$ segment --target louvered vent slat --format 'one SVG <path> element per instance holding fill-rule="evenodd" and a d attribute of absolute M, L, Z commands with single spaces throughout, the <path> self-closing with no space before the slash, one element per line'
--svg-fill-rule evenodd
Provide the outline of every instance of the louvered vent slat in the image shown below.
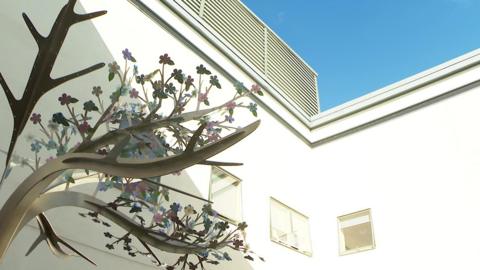
<path fill-rule="evenodd" d="M 315 80 L 310 71 L 305 66 L 302 61 L 291 52 L 273 33 L 269 32 L 268 37 L 268 57 L 267 73 L 273 82 L 282 89 L 284 89 L 285 94 L 294 100 L 305 100 L 302 102 L 298 102 L 301 108 L 311 116 L 319 112 L 316 97 L 316 86 L 314 82 Z"/>
<path fill-rule="evenodd" d="M 201 0 L 183 0 L 183 2 L 197 14 L 199 14 L 201 2 Z"/>

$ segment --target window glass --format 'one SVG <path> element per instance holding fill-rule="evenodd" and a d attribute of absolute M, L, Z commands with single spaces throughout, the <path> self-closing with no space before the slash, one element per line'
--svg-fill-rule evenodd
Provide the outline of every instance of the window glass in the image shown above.
<path fill-rule="evenodd" d="M 360 251 L 372 249 L 375 247 L 372 225 L 371 220 L 370 209 L 364 210 L 349 214 L 338 217 L 339 235 L 339 239 L 340 253 L 341 255 L 354 253 Z"/>
<path fill-rule="evenodd" d="M 311 248 L 309 226 L 307 217 L 294 210 L 272 198 L 271 201 L 271 240 L 278 243 L 306 254 L 311 255 Z"/>
<path fill-rule="evenodd" d="M 241 190 L 241 180 L 235 177 L 222 169 L 216 167 L 212 167 L 212 172 L 210 186 L 210 194 L 209 198 L 213 203 L 213 207 L 218 213 L 229 221 L 235 223 L 239 223 L 242 219 Z"/>

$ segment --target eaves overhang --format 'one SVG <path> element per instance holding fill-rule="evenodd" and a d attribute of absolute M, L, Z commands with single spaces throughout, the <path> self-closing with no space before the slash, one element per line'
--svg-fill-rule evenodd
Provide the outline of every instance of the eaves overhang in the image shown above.
<path fill-rule="evenodd" d="M 277 104 L 266 100 L 256 100 L 264 107 L 307 144 L 314 147 L 404 114 L 445 98 L 472 88 L 480 82 L 480 48 L 474 51 L 400 81 L 387 86 L 346 103 L 313 116 L 308 116 L 303 112 L 256 68 L 223 41 L 221 37 L 194 15 L 188 12 L 184 6 L 175 0 L 128 0 L 134 5 L 186 44 L 231 81 L 236 81 L 235 77 L 192 42 L 159 14 L 155 6 L 160 3 L 166 6 L 228 58 L 254 81 L 260 85 L 282 106 L 280 110 Z"/>

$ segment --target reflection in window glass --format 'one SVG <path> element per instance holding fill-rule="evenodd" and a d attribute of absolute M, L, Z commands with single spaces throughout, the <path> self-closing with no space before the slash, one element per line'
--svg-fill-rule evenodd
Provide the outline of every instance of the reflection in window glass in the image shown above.
<path fill-rule="evenodd" d="M 371 220 L 370 209 L 366 209 L 361 211 L 345 215 L 338 217 L 339 235 L 339 239 L 340 253 L 341 255 L 354 253 L 360 251 L 372 249 L 375 247 L 372 225 Z"/>
<path fill-rule="evenodd" d="M 311 248 L 309 226 L 307 217 L 294 210 L 272 198 L 271 201 L 271 240 L 311 256 Z"/>
<path fill-rule="evenodd" d="M 212 172 L 210 186 L 210 194 L 209 198 L 213 203 L 213 207 L 221 216 L 234 223 L 239 223 L 242 219 L 241 186 L 241 180 L 237 178 L 225 171 L 217 167 L 212 167 Z"/>

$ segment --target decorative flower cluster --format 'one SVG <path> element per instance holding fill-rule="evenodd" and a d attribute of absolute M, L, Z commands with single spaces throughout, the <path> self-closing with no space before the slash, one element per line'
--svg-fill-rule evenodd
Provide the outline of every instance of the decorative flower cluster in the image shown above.
<path fill-rule="evenodd" d="M 58 101 L 63 110 L 55 113 L 45 122 L 40 113 L 33 113 L 30 119 L 33 124 L 39 126 L 42 136 L 32 139 L 31 150 L 35 156 L 34 164 L 24 160 L 32 170 L 38 169 L 41 164 L 69 152 L 91 152 L 106 156 L 114 154 L 120 157 L 134 159 L 150 159 L 166 157 L 183 153 L 199 126 L 204 128 L 196 140 L 197 148 L 220 140 L 225 134 L 236 130 L 234 114 L 237 109 L 246 109 L 257 117 L 257 105 L 252 102 L 244 104 L 243 98 L 264 95 L 258 84 L 248 88 L 241 83 L 235 83 L 232 97 L 221 104 L 213 106 L 210 99 L 211 92 L 223 90 L 219 78 L 203 65 L 196 66 L 196 75 L 187 75 L 180 69 L 172 67 L 176 64 L 168 54 L 160 55 L 158 68 L 149 73 L 141 74 L 131 51 L 125 48 L 122 52 L 124 63 L 123 70 L 116 61 L 108 64 L 108 81 L 118 79 L 119 85 L 107 99 L 100 85 L 92 88 L 92 98 L 82 103 L 76 98 L 67 93 L 60 94 Z M 246 259 L 253 259 L 252 253 L 244 243 L 243 233 L 247 225 L 242 223 L 232 227 L 226 222 L 219 219 L 211 204 L 205 204 L 201 210 L 197 210 L 191 205 L 182 206 L 179 202 L 170 202 L 169 189 L 153 179 L 135 179 L 99 174 L 98 191 L 106 191 L 116 189 L 122 191 L 118 198 L 108 204 L 113 210 L 127 209 L 132 218 L 142 227 L 173 239 L 187 242 L 191 245 L 199 245 L 205 248 L 200 252 L 180 256 L 176 263 L 168 265 L 160 261 L 145 243 L 136 244 L 130 233 L 120 236 L 115 236 L 109 232 L 105 232 L 104 236 L 114 241 L 105 245 L 109 250 L 121 245 L 130 256 L 143 255 L 155 258 L 154 263 L 172 269 L 176 267 L 195 269 L 204 269 L 204 263 L 217 264 L 223 260 L 231 260 L 230 255 L 221 249 L 226 247 L 243 252 Z M 101 145 L 92 150 L 88 146 L 94 135 L 98 135 L 100 127 L 105 127 L 106 133 L 104 137 L 124 129 L 131 138 L 119 149 L 112 151 L 111 145 Z M 94 222 L 110 227 L 109 223 L 101 220 L 99 213 L 90 212 L 81 215 L 85 217 L 91 217 Z M 68 171 L 63 174 L 64 182 L 75 182 L 72 171 Z M 194 112 L 196 116 L 185 121 L 184 114 Z"/>
<path fill-rule="evenodd" d="M 134 219 L 138 221 L 141 226 L 150 232 L 173 239 L 187 242 L 191 245 L 203 245 L 205 249 L 193 254 L 186 254 L 178 259 L 176 263 L 167 265 L 154 258 L 151 262 L 158 266 L 162 265 L 169 269 L 173 269 L 183 263 L 191 269 L 204 268 L 203 264 L 218 264 L 222 261 L 231 261 L 228 251 L 218 249 L 227 248 L 244 252 L 246 259 L 253 260 L 253 254 L 244 243 L 244 234 L 247 224 L 243 222 L 232 227 L 228 222 L 219 219 L 218 214 L 209 203 L 203 205 L 201 211 L 197 211 L 193 206 L 189 204 L 183 207 L 179 202 L 170 202 L 170 190 L 164 186 L 160 188 L 153 188 L 146 183 L 155 183 L 155 180 L 143 181 L 136 181 L 128 178 L 126 182 L 115 176 L 103 180 L 98 184 L 98 189 L 105 192 L 111 189 L 118 189 L 122 191 L 115 201 L 109 203 L 108 207 L 117 210 L 124 207 L 126 212 L 133 214 Z M 121 248 L 131 256 L 143 255 L 152 258 L 152 254 L 148 249 L 144 250 L 138 247 L 138 243 L 132 240 L 132 236 L 129 232 L 118 237 L 107 231 L 103 236 L 113 240 L 104 246 L 109 249 Z M 102 220 L 97 212 L 80 213 L 84 217 L 91 217 L 93 222 L 109 227 L 109 223 Z M 196 258 L 196 262 L 189 261 L 188 257 Z"/>

